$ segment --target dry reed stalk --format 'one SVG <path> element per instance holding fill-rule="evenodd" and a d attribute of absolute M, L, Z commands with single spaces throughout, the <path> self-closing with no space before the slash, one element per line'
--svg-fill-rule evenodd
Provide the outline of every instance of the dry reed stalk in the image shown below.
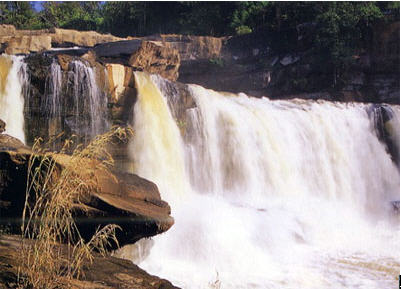
<path fill-rule="evenodd" d="M 108 133 L 98 136 L 86 146 L 78 145 L 69 158 L 68 164 L 62 167 L 58 164 L 52 154 L 42 148 L 41 139 L 37 139 L 32 149 L 33 151 L 29 161 L 25 206 L 23 212 L 23 222 L 21 228 L 22 236 L 22 259 L 20 271 L 25 275 L 25 279 L 21 278 L 21 284 L 24 288 L 47 289 L 66 287 L 65 281 L 82 276 L 82 267 L 85 262 L 93 262 L 93 251 L 106 255 L 108 246 L 113 242 L 118 243 L 115 234 L 115 230 L 120 227 L 112 224 L 107 225 L 97 231 L 89 241 L 85 242 L 81 236 L 73 218 L 73 208 L 83 204 L 83 200 L 89 196 L 91 192 L 97 189 L 96 182 L 93 178 L 83 178 L 77 173 L 88 159 L 98 159 L 99 163 L 97 170 L 109 170 L 113 165 L 113 159 L 107 150 L 107 145 L 114 141 L 126 141 L 132 134 L 132 130 L 114 126 Z M 67 151 L 74 142 L 70 140 L 65 143 L 60 153 Z M 63 252 L 60 242 L 67 242 L 67 252 Z"/>

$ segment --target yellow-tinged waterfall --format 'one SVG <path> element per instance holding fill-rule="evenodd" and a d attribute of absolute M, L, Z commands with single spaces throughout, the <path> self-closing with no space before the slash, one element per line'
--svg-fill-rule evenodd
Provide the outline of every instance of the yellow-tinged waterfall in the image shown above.
<path fill-rule="evenodd" d="M 24 97 L 22 88 L 25 74 L 24 65 L 20 57 L 5 55 L 0 55 L 0 117 L 6 124 L 6 129 L 5 133 L 17 138 L 25 143 L 24 124 L 24 117 L 23 113 L 24 107 Z"/>
<path fill-rule="evenodd" d="M 135 79 L 138 93 L 137 100 L 134 109 L 134 137 L 131 146 L 131 157 L 133 160 L 133 171 L 138 174 L 146 178 L 152 179 L 159 187 L 160 191 L 166 192 L 165 199 L 171 202 L 178 196 L 182 196 L 187 189 L 183 148 L 179 130 L 170 112 L 166 101 L 158 88 L 152 81 L 149 74 L 142 72 L 135 72 Z"/>

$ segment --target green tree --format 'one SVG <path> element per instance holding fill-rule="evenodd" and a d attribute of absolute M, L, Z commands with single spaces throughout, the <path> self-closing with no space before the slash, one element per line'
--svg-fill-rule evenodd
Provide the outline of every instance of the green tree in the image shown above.
<path fill-rule="evenodd" d="M 70 29 L 87 30 L 99 30 L 103 23 L 103 19 L 101 7 L 101 2 L 75 2 L 64 1 L 60 2 L 43 2 L 43 10 L 39 13 L 41 18 L 45 21 L 47 27 L 57 27 Z"/>
<path fill-rule="evenodd" d="M 257 28 L 266 24 L 267 19 L 267 15 L 272 6 L 272 3 L 264 1 L 258 2 L 246 1 L 248 2 L 239 2 L 235 10 L 232 15 L 232 19 L 230 25 L 238 34 L 242 34 L 239 32 L 249 29 L 248 31 L 251 32 Z"/>
<path fill-rule="evenodd" d="M 320 12 L 316 18 L 318 28 L 316 38 L 316 49 L 328 62 L 328 64 L 332 66 L 334 79 L 333 83 L 335 84 L 339 75 L 339 71 L 346 69 L 351 64 L 353 60 L 352 56 L 360 49 L 366 45 L 366 39 L 375 21 L 383 17 L 382 13 L 378 6 L 373 2 L 330 2 L 318 5 Z"/>
<path fill-rule="evenodd" d="M 39 29 L 43 27 L 43 24 L 34 10 L 32 6 L 31 2 L 27 2 L 13 1 L 5 2 L 1 1 L 0 4 L 0 22 L 3 24 L 11 24 L 20 29 Z"/>

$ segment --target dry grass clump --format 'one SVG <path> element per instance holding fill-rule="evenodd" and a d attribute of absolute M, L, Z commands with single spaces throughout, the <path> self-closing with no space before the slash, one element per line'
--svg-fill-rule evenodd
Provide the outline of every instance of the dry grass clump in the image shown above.
<path fill-rule="evenodd" d="M 64 288 L 68 279 L 79 278 L 82 274 L 82 267 L 85 262 L 92 262 L 94 250 L 106 255 L 108 246 L 113 242 L 119 245 L 115 235 L 116 225 L 107 225 L 97 231 L 89 241 L 85 242 L 79 232 L 73 218 L 73 210 L 78 207 L 82 210 L 85 206 L 82 201 L 86 199 L 92 191 L 96 190 L 96 180 L 88 177 L 84 178 L 78 173 L 89 159 L 99 159 L 97 169 L 109 170 L 113 164 L 113 160 L 106 147 L 114 140 L 126 140 L 132 133 L 131 129 L 113 127 L 108 133 L 98 136 L 86 146 L 77 145 L 71 156 L 59 154 L 55 156 L 42 148 L 41 140 L 36 140 L 33 148 L 34 152 L 31 156 L 29 162 L 25 205 L 23 213 L 22 234 L 22 256 L 20 271 L 24 278 L 20 278 L 21 286 L 35 288 Z M 73 141 L 66 141 L 61 153 L 67 151 L 73 145 Z M 58 156 L 64 158 L 62 167 L 57 160 Z M 60 242 L 68 243 L 68 246 L 60 246 Z"/>

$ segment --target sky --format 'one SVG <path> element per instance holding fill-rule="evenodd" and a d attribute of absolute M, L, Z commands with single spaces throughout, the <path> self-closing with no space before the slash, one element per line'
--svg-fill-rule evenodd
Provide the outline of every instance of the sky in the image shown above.
<path fill-rule="evenodd" d="M 42 2 L 45 2 L 43 1 L 32 1 L 33 5 L 33 7 L 36 11 L 40 11 L 44 8 L 42 6 Z"/>

